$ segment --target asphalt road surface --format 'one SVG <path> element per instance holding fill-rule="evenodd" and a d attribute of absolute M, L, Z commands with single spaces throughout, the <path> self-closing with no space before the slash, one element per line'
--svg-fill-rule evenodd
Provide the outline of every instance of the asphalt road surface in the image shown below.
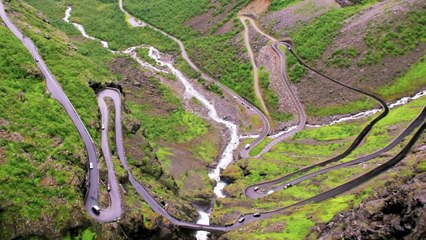
<path fill-rule="evenodd" d="M 365 174 L 344 184 L 308 199 L 299 202 L 289 206 L 271 211 L 261 213 L 259 217 L 254 217 L 252 212 L 242 215 L 246 220 L 239 222 L 236 220 L 234 224 L 229 226 L 220 226 L 202 225 L 178 220 L 169 214 L 148 192 L 133 176 L 126 159 L 122 139 L 121 114 L 121 106 L 122 106 L 120 93 L 114 89 L 106 89 L 98 93 L 98 101 L 103 123 L 105 127 L 102 131 L 102 149 L 108 168 L 108 180 L 112 188 L 109 194 L 111 203 L 109 207 L 101 210 L 99 215 L 93 213 L 91 207 L 98 204 L 99 174 L 97 167 L 98 162 L 96 154 L 96 148 L 88 132 L 71 103 L 58 83 L 48 69 L 38 52 L 33 42 L 29 39 L 23 36 L 21 32 L 13 25 L 7 16 L 2 3 L 0 1 L 0 15 L 8 28 L 13 32 L 29 51 L 36 61 L 38 66 L 46 79 L 46 86 L 52 97 L 58 101 L 63 107 L 73 122 L 84 142 L 88 158 L 88 162 L 93 164 L 94 168 L 89 171 L 89 184 L 85 204 L 87 212 L 95 219 L 102 222 L 112 221 L 121 216 L 122 212 L 121 201 L 115 176 L 111 161 L 111 156 L 107 137 L 109 118 L 108 109 L 105 102 L 106 97 L 112 99 L 114 104 L 115 118 L 115 130 L 116 150 L 122 165 L 128 173 L 129 180 L 135 189 L 151 207 L 156 213 L 161 215 L 168 219 L 172 224 L 185 228 L 208 231 L 230 231 L 249 223 L 267 218 L 275 214 L 281 214 L 287 209 L 296 206 L 300 206 L 312 202 L 319 202 L 335 196 L 354 188 L 392 167 L 404 158 L 424 131 L 426 127 L 424 116 L 424 111 L 410 125 L 405 131 L 411 131 L 419 125 L 422 124 L 415 134 L 401 151 L 396 156 Z M 370 130 L 373 125 L 387 114 L 387 106 L 384 104 L 385 111 L 370 123 Z M 403 133 L 394 142 L 389 145 L 397 144 L 403 140 Z M 296 56 L 288 43 L 284 43 L 292 54 Z M 327 77 L 305 65 L 308 68 L 327 78 Z M 353 90 L 363 93 L 362 91 L 349 87 Z M 359 143 L 355 143 L 351 145 L 358 146 Z M 298 58 L 301 63 L 305 64 Z M 240 99 L 237 95 L 233 95 Z"/>
<path fill-rule="evenodd" d="M 88 189 L 85 201 L 85 207 L 88 213 L 96 220 L 103 222 L 113 221 L 117 218 L 121 216 L 122 212 L 121 210 L 113 208 L 102 209 L 99 215 L 95 214 L 92 210 L 92 206 L 98 205 L 99 187 L 99 181 L 98 160 L 96 152 L 96 148 L 91 137 L 81 119 L 61 87 L 49 70 L 38 52 L 36 47 L 32 41 L 27 37 L 25 37 L 15 25 L 11 22 L 6 13 L 2 2 L 0 0 L 0 16 L 6 25 L 23 44 L 31 54 L 42 73 L 46 81 L 46 87 L 52 98 L 53 98 L 59 102 L 67 113 L 70 118 L 77 129 L 84 143 L 88 159 L 87 166 L 89 179 L 88 180 Z M 110 192 L 110 198 L 115 199 L 114 194 L 117 190 Z M 93 169 L 89 169 L 90 162 L 94 166 Z M 114 201 L 113 206 L 122 205 Z"/>

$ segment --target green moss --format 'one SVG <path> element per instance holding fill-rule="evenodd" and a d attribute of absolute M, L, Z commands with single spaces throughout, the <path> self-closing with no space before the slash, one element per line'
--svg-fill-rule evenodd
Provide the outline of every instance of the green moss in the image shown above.
<path fill-rule="evenodd" d="M 193 150 L 193 152 L 195 155 L 196 156 L 203 160 L 206 165 L 207 163 L 207 165 L 213 162 L 217 156 L 219 152 L 219 150 L 215 148 L 215 146 L 208 140 L 204 140 L 201 144 L 197 145 Z"/>
<path fill-rule="evenodd" d="M 396 79 L 393 83 L 382 87 L 377 90 L 377 92 L 387 99 L 395 99 L 404 95 L 411 94 L 426 84 L 426 64 L 425 57 L 422 57 L 416 64 L 412 65 L 408 71 L 400 77 Z"/>
<path fill-rule="evenodd" d="M 410 12 L 405 16 L 387 24 L 382 25 L 378 28 L 371 28 L 365 35 L 364 39 L 368 47 L 367 55 L 357 64 L 361 66 L 370 65 L 379 63 L 385 56 L 397 56 L 402 55 L 416 48 L 421 43 L 426 41 L 426 31 L 423 24 L 426 23 L 425 10 L 420 9 Z"/>
<path fill-rule="evenodd" d="M 344 24 L 344 20 L 348 18 L 368 5 L 358 5 L 349 7 L 333 9 L 329 11 L 296 29 L 289 33 L 293 40 L 296 53 L 305 61 L 311 63 L 320 58 Z M 299 82 L 301 77 L 307 72 L 303 67 L 299 65 L 294 57 L 290 56 L 289 55 L 287 64 L 288 68 L 288 74 L 291 80 L 296 83 Z"/>
<path fill-rule="evenodd" d="M 120 11 L 118 1 L 107 2 L 100 0 L 75 0 L 58 2 L 53 0 L 27 0 L 30 4 L 44 12 L 50 19 L 54 25 L 62 30 L 68 29 L 73 26 L 63 21 L 62 18 L 64 17 L 67 6 L 72 4 L 73 8 L 71 15 L 71 21 L 82 24 L 88 34 L 97 38 L 108 42 L 111 49 L 115 50 L 119 49 L 122 50 L 131 46 L 135 46 L 143 44 L 152 45 L 162 51 L 175 52 L 178 50 L 178 46 L 171 40 L 160 33 L 148 28 L 133 28 L 127 24 L 125 14 Z M 74 29 L 66 32 L 72 33 L 75 37 L 81 34 Z"/>
<path fill-rule="evenodd" d="M 270 11 L 276 11 L 281 10 L 288 7 L 293 5 L 301 1 L 299 0 L 272 0 L 270 5 L 268 9 Z"/>

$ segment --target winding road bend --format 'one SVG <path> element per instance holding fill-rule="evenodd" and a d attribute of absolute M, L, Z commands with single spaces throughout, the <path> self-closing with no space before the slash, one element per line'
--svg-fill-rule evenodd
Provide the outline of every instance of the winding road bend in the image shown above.
<path fill-rule="evenodd" d="M 280 45 L 284 45 L 287 49 L 297 60 L 301 65 L 332 82 L 356 92 L 362 94 L 371 98 L 378 102 L 383 110 L 383 112 L 369 123 L 354 140 L 350 146 L 342 153 L 337 156 L 331 158 L 322 162 L 303 168 L 292 173 L 277 179 L 250 186 L 246 188 L 244 192 L 246 196 L 250 196 L 254 198 L 265 196 L 262 192 L 257 193 L 255 190 L 257 187 L 265 189 L 271 189 L 272 185 L 274 185 L 285 181 L 293 177 L 307 172 L 315 168 L 325 166 L 331 163 L 336 162 L 346 157 L 361 144 L 363 140 L 368 134 L 371 130 L 374 125 L 389 114 L 389 109 L 385 101 L 378 97 L 372 94 L 343 83 L 331 78 L 316 70 L 311 67 L 304 62 L 297 56 L 293 50 L 291 41 L 283 41 L 275 44 L 275 48 L 279 50 L 278 47 Z"/>
<path fill-rule="evenodd" d="M 242 222 L 236 221 L 233 225 L 220 226 L 203 225 L 179 220 L 170 215 L 133 176 L 126 159 L 123 144 L 121 113 L 121 96 L 117 89 L 106 89 L 99 92 L 97 96 L 103 126 L 109 125 L 109 113 L 105 99 L 110 99 L 114 102 L 115 120 L 115 145 L 121 164 L 128 173 L 129 180 L 132 185 L 156 213 L 168 219 L 172 224 L 184 228 L 206 231 L 230 231 L 255 221 L 265 219 L 275 214 L 281 214 L 289 208 L 315 202 L 320 202 L 355 188 L 394 166 L 403 159 L 422 134 L 426 128 L 425 117 L 425 110 L 389 145 L 375 153 L 368 155 L 372 159 L 392 148 L 417 128 L 418 130 L 405 146 L 398 154 L 379 166 L 362 175 L 339 186 L 307 199 L 288 206 L 271 211 L 264 212 L 258 217 L 253 216 L 253 212 L 240 215 L 246 219 Z M 109 207 L 101 210 L 99 216 L 92 211 L 92 206 L 98 204 L 99 186 L 99 173 L 97 167 L 98 162 L 95 144 L 75 109 L 58 83 L 48 69 L 38 52 L 33 42 L 22 34 L 10 20 L 4 10 L 3 4 L 0 0 L 0 15 L 8 28 L 12 31 L 28 50 L 36 61 L 46 80 L 46 86 L 52 97 L 60 103 L 76 127 L 83 140 L 88 158 L 88 169 L 91 162 L 95 167 L 89 170 L 89 183 L 85 203 L 86 210 L 94 219 L 103 222 L 108 222 L 120 217 L 122 213 L 121 200 L 119 195 L 117 183 L 111 159 L 110 150 L 108 146 L 108 127 L 102 129 L 102 149 L 108 168 L 108 180 L 111 185 L 112 189 L 109 193 L 111 203 Z M 343 154 L 313 166 L 321 166 L 341 159 L 359 145 L 362 140 L 379 120 L 386 116 L 388 111 L 386 104 L 381 99 L 357 89 L 343 84 L 320 73 L 306 65 L 293 51 L 290 42 L 282 42 L 301 64 L 331 81 L 357 92 L 362 93 L 375 99 L 383 105 L 384 111 L 368 125 Z M 348 166 L 364 161 L 360 158 L 348 163 Z M 295 172 L 292 176 L 308 171 L 309 167 Z M 288 175 L 282 178 L 289 178 Z"/>
<path fill-rule="evenodd" d="M 85 207 L 90 216 L 96 220 L 102 222 L 108 222 L 113 221 L 121 216 L 122 212 L 121 203 L 119 196 L 117 187 L 111 189 L 109 193 L 111 206 L 106 209 L 101 209 L 99 216 L 93 212 L 92 207 L 99 204 L 99 180 L 98 161 L 95 144 L 85 126 L 74 107 L 57 81 L 50 71 L 40 55 L 33 41 L 22 34 L 20 30 L 13 24 L 6 13 L 3 3 L 0 0 L 0 16 L 7 27 L 22 43 L 27 49 L 34 59 L 38 67 L 41 71 L 46 81 L 46 87 L 51 97 L 58 101 L 62 106 L 70 118 L 77 129 L 84 143 L 88 159 L 87 165 L 88 173 L 88 188 L 85 201 Z M 114 177 L 108 181 L 114 182 L 115 176 L 115 172 L 109 172 L 109 176 Z M 88 166 L 91 164 L 93 165 L 93 170 Z M 107 163 L 109 167 L 111 163 Z"/>
<path fill-rule="evenodd" d="M 292 89 L 287 75 L 286 68 L 286 59 L 284 54 L 279 48 L 280 43 L 273 37 L 267 34 L 260 29 L 257 25 L 254 16 L 250 14 L 241 14 L 239 17 L 244 26 L 245 30 L 245 41 L 246 47 L 248 51 L 252 62 L 254 73 L 254 87 L 256 91 L 263 104 L 263 100 L 259 90 L 258 69 L 255 62 L 254 55 L 251 48 L 249 40 L 249 30 L 246 21 L 249 21 L 251 25 L 257 32 L 268 39 L 273 42 L 272 47 L 275 53 L 279 56 L 280 62 L 280 68 L 281 78 L 284 84 L 287 93 L 289 93 L 292 102 L 295 107 L 298 114 L 298 125 L 289 129 L 288 131 L 274 139 L 270 142 L 255 156 L 250 156 L 254 158 L 259 158 L 268 151 L 274 146 L 280 142 L 290 137 L 303 129 L 306 125 L 307 117 L 303 107 L 298 98 Z M 250 157 L 249 153 L 258 143 L 252 145 L 247 149 L 243 149 L 239 155 L 244 159 L 246 159 Z M 262 141 L 265 139 L 260 137 L 256 140 Z"/>

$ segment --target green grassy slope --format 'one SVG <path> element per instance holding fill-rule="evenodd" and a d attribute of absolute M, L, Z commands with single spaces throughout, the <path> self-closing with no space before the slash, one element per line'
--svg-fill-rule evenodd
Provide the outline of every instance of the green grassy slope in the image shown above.
<path fill-rule="evenodd" d="M 0 90 L 1 94 L 0 103 L 0 217 L 0 238 L 5 239 L 12 238 L 14 233 L 25 232 L 27 227 L 26 222 L 39 223 L 61 230 L 69 228 L 73 221 L 80 221 L 86 219 L 82 214 L 82 204 L 85 192 L 80 189 L 85 167 L 84 163 L 85 155 L 83 145 L 75 128 L 60 105 L 46 94 L 44 81 L 30 55 L 17 39 L 4 26 L 0 26 Z M 64 84 L 69 90 L 74 84 Z M 43 229 L 34 228 L 35 231 Z"/>
<path fill-rule="evenodd" d="M 241 95 L 254 102 L 254 95 L 252 87 L 251 65 L 242 53 L 244 52 L 244 46 L 238 42 L 237 35 L 242 31 L 242 27 L 238 20 L 231 18 L 236 16 L 237 11 L 249 1 L 243 0 L 239 0 L 228 15 L 217 26 L 212 29 L 212 33 L 206 35 L 202 35 L 198 32 L 184 24 L 189 18 L 205 13 L 209 8 L 208 1 L 181 0 L 172 2 L 168 1 L 146 1 L 142 2 L 134 0 L 124 0 L 124 7 L 132 14 L 157 27 L 181 39 L 185 44 L 190 57 L 201 69 L 220 81 Z M 230 31 L 222 34 L 214 34 L 217 29 L 229 20 L 233 21 L 234 28 Z M 232 1 L 220 1 L 223 7 Z"/>
<path fill-rule="evenodd" d="M 250 159 L 246 162 L 242 161 L 235 164 L 238 170 L 247 172 L 238 176 L 235 183 L 228 185 L 225 190 L 228 197 L 217 202 L 212 215 L 213 222 L 222 221 L 231 221 L 240 213 L 269 210 L 289 205 L 297 201 L 307 198 L 343 183 L 367 171 L 382 161 L 389 159 L 389 157 L 380 157 L 363 166 L 358 165 L 348 168 L 332 171 L 325 175 L 321 175 L 292 187 L 286 190 L 278 192 L 266 198 L 255 200 L 247 200 L 242 193 L 245 187 L 258 182 L 277 178 L 301 168 L 323 160 L 344 150 L 359 131 L 364 123 L 360 121 L 356 124 L 352 123 L 343 123 L 327 127 L 303 130 L 287 141 L 276 146 L 261 159 Z M 312 204 L 296 209 L 289 210 L 287 214 L 277 216 L 262 222 L 252 224 L 242 232 L 237 231 L 226 235 L 231 239 L 239 239 L 243 235 L 255 239 L 305 239 L 313 226 L 319 223 L 325 223 L 340 211 L 347 209 L 352 206 L 357 206 L 361 200 L 372 193 L 372 189 L 381 185 L 384 178 L 388 179 L 397 174 L 392 171 L 384 176 L 364 185 L 361 190 L 353 191 L 318 204 Z M 385 146 L 395 137 L 401 129 L 407 125 L 419 114 L 426 103 L 426 98 L 424 97 L 404 106 L 391 110 L 389 116 L 377 125 L 368 136 L 366 142 L 349 156 L 342 161 L 347 161 L 365 155 Z M 402 174 L 413 174 L 411 167 L 413 163 L 409 160 L 404 160 L 407 165 L 400 169 Z M 391 155 L 395 154 L 405 145 L 401 144 L 394 149 L 390 151 Z"/>

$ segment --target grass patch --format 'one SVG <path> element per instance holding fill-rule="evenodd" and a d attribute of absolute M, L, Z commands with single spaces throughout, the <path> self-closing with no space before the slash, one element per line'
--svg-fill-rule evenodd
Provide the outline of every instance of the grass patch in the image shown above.
<path fill-rule="evenodd" d="M 21 43 L 7 28 L 0 24 L 0 107 L 0 119 L 4 121 L 0 127 L 5 134 L 0 140 L 0 148 L 4 155 L 0 161 L 0 207 L 2 211 L 0 215 L 0 238 L 7 239 L 12 237 L 8 231 L 12 224 L 23 222 L 37 224 L 44 219 L 49 219 L 54 222 L 56 229 L 63 229 L 67 226 L 74 209 L 81 209 L 83 197 L 77 186 L 72 185 L 71 180 L 75 177 L 84 176 L 84 158 L 85 154 L 83 144 L 74 126 L 58 102 L 45 93 L 45 83 L 31 56 Z M 58 79 L 72 102 L 81 102 L 74 105 L 85 123 L 95 118 L 96 106 L 93 93 L 84 81 L 80 68 L 74 68 L 85 63 L 89 69 L 96 66 L 87 58 L 77 53 L 71 52 L 61 40 L 60 34 L 49 28 L 37 18 L 35 12 L 24 3 L 15 1 L 11 3 L 14 10 L 24 15 L 19 15 L 20 21 L 26 21 L 42 31 L 48 31 L 53 38 L 49 41 L 29 30 L 21 24 L 17 25 L 25 31 L 26 35 L 32 37 L 52 71 Z M 66 68 L 63 64 L 65 59 L 69 60 Z M 15 224 L 16 229 L 21 229 L 21 225 Z M 102 80 L 102 68 L 98 77 Z M 89 127 L 89 131 L 93 133 L 94 129 Z M 63 76 L 67 72 L 72 76 Z M 97 136 L 93 134 L 95 142 Z M 69 56 L 74 55 L 74 60 Z M 51 61 L 56 57 L 56 62 Z"/>
<path fill-rule="evenodd" d="M 302 0 L 272 0 L 270 5 L 268 9 L 270 11 L 278 11 L 293 5 L 301 1 Z"/>
<path fill-rule="evenodd" d="M 277 121 L 283 122 L 284 121 L 288 121 L 292 119 L 292 114 L 287 113 L 283 113 L 279 111 L 279 102 L 277 94 L 270 88 L 269 76 L 270 76 L 268 71 L 263 67 L 259 67 L 259 78 L 260 84 L 265 102 L 266 105 L 272 118 Z"/>
<path fill-rule="evenodd" d="M 358 112 L 364 110 L 371 109 L 374 107 L 375 103 L 369 98 L 365 98 L 365 99 L 352 102 L 341 105 L 332 106 L 326 107 L 320 107 L 309 105 L 306 110 L 307 114 L 311 116 L 315 116 L 319 117 L 336 115 L 343 114 L 347 114 L 349 108 L 353 112 Z"/>
<path fill-rule="evenodd" d="M 409 13 L 402 18 L 398 18 L 394 22 L 382 25 L 378 28 L 371 28 L 364 37 L 364 41 L 367 43 L 368 49 L 366 56 L 362 58 L 358 64 L 360 66 L 370 65 L 379 63 L 385 56 L 397 56 L 402 55 L 414 49 L 422 42 L 426 42 L 426 29 L 423 27 L 426 21 L 426 17 L 424 9 L 422 10 L 417 10 Z"/>
<path fill-rule="evenodd" d="M 65 10 L 68 5 L 72 4 L 73 8 L 71 15 L 71 21 L 82 24 L 89 35 L 108 42 L 111 49 L 116 50 L 123 50 L 131 46 L 135 46 L 143 44 L 152 45 L 162 51 L 171 52 L 177 52 L 178 46 L 173 41 L 160 33 L 148 28 L 133 28 L 127 24 L 125 14 L 120 11 L 118 1 L 86 0 L 59 1 L 49 0 L 27 0 L 30 4 L 44 12 L 51 20 L 53 24 L 61 29 L 65 28 L 64 25 L 74 26 L 67 23 L 62 20 L 65 14 Z M 80 33 L 73 30 L 74 35 L 80 35 Z"/>
<path fill-rule="evenodd" d="M 209 140 L 205 140 L 199 145 L 195 146 L 195 147 L 193 150 L 194 155 L 203 160 L 205 164 L 209 165 L 211 163 L 215 160 L 216 156 L 218 156 L 219 150 L 215 148 L 214 144 L 212 144 Z"/>
<path fill-rule="evenodd" d="M 344 20 L 348 18 L 359 11 L 368 4 L 358 5 L 342 8 L 334 9 L 314 19 L 309 23 L 305 24 L 289 33 L 293 40 L 295 51 L 304 61 L 311 63 L 320 58 L 344 24 Z M 296 59 L 287 53 L 288 59 L 287 66 L 288 70 L 288 74 L 292 82 L 296 83 L 300 81 L 300 79 L 307 71 L 297 63 Z"/>
<path fill-rule="evenodd" d="M 426 64 L 425 57 L 422 57 L 419 62 L 410 67 L 410 68 L 405 74 L 398 78 L 391 84 L 379 88 L 377 92 L 385 98 L 389 100 L 390 99 L 395 99 L 402 96 L 402 94 L 412 93 L 420 88 L 426 84 Z"/>

